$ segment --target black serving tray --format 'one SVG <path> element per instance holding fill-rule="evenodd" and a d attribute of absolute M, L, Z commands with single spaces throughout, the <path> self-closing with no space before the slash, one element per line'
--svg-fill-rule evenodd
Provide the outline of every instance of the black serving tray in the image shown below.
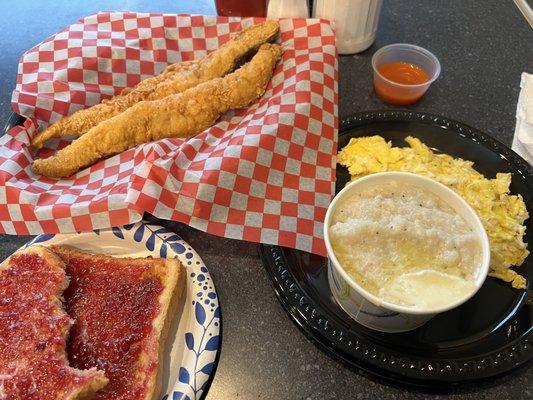
<path fill-rule="evenodd" d="M 329 289 L 325 258 L 297 250 L 262 244 L 260 250 L 264 265 L 271 279 L 278 298 L 291 318 L 312 341 L 329 354 L 351 366 L 404 385 L 435 388 L 443 388 L 492 380 L 520 367 L 528 367 L 533 356 L 533 291 L 530 286 L 533 276 L 533 255 L 529 256 L 517 271 L 527 278 L 529 290 L 516 290 L 498 279 L 488 278 L 478 293 L 466 303 L 456 309 L 440 314 L 418 329 L 404 333 L 384 333 L 371 330 L 352 320 L 336 303 Z M 521 158 L 501 143 L 476 129 L 446 118 L 424 113 L 405 111 L 377 111 L 357 114 L 340 122 L 339 149 L 346 145 L 351 137 L 379 134 L 397 146 L 405 146 L 404 137 L 413 135 L 435 150 L 473 161 L 476 169 L 487 177 L 492 177 L 498 172 L 513 172 L 511 192 L 522 194 L 530 213 L 533 213 L 533 169 Z M 349 179 L 348 170 L 338 165 L 336 188 L 338 192 Z M 531 218 L 526 221 L 527 231 L 525 241 L 533 246 L 533 224 Z"/>

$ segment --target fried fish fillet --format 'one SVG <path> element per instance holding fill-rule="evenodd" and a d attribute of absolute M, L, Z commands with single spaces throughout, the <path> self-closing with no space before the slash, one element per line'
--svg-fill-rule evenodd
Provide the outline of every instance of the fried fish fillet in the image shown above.
<path fill-rule="evenodd" d="M 204 58 L 184 65 L 173 65 L 163 72 L 163 77 L 155 77 L 141 83 L 131 90 L 126 90 L 121 94 L 101 103 L 79 111 L 58 121 L 37 135 L 32 141 L 32 146 L 37 149 L 41 148 L 47 140 L 54 137 L 70 135 L 80 136 L 99 123 L 119 114 L 140 101 L 161 99 L 171 94 L 180 93 L 199 84 L 218 77 L 223 77 L 234 69 L 237 62 L 249 52 L 256 49 L 262 44 L 275 38 L 279 31 L 279 23 L 275 21 L 268 21 L 243 30 L 222 46 Z"/>
<path fill-rule="evenodd" d="M 38 174 L 56 178 L 69 176 L 81 169 L 94 163 L 102 158 L 119 153 L 140 144 L 168 137 L 190 137 L 201 132 L 213 124 L 221 114 L 231 109 L 245 107 L 263 95 L 267 85 L 272 76 L 274 68 L 281 55 L 281 46 L 272 44 L 264 44 L 250 61 L 234 72 L 222 78 L 217 78 L 201 84 L 182 93 L 171 95 L 163 99 L 150 101 L 141 101 L 120 114 L 102 122 L 66 147 L 60 150 L 52 157 L 35 160 L 32 169 Z"/>
<path fill-rule="evenodd" d="M 185 72 L 189 70 L 196 64 L 200 61 L 198 59 L 193 61 L 186 61 L 172 64 L 168 66 L 159 74 L 150 78 L 143 80 L 136 85 L 132 88 L 128 87 L 123 89 L 118 96 L 123 96 L 134 91 L 153 91 L 156 86 L 164 80 L 175 74 Z M 104 100 L 101 102 L 106 102 L 110 100 Z"/>

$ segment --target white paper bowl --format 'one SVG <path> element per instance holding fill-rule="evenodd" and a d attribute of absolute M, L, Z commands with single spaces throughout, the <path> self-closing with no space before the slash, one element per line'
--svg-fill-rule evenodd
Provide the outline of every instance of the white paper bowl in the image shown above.
<path fill-rule="evenodd" d="M 345 312 L 362 325 L 375 330 L 386 332 L 400 332 L 412 330 L 420 326 L 439 313 L 447 311 L 464 303 L 476 293 L 485 281 L 489 269 L 490 255 L 489 241 L 482 223 L 474 210 L 457 194 L 452 190 L 438 182 L 426 177 L 410 173 L 400 172 L 384 172 L 370 175 L 356 180 L 350 183 L 335 196 L 327 211 L 324 226 L 324 237 L 328 255 L 328 278 L 331 291 L 338 304 L 343 308 Z M 390 303 L 370 293 L 363 288 L 346 272 L 337 259 L 332 248 L 329 235 L 329 230 L 333 213 L 340 201 L 349 195 L 373 186 L 387 183 L 391 181 L 417 186 L 436 195 L 461 216 L 469 225 L 482 242 L 482 262 L 479 268 L 475 283 L 475 290 L 464 297 L 442 307 L 424 310 Z"/>

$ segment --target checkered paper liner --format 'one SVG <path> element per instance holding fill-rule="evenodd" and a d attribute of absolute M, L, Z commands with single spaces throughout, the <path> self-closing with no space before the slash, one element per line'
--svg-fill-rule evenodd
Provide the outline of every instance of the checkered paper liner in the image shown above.
<path fill-rule="evenodd" d="M 334 192 L 337 133 L 337 63 L 334 34 L 328 21 L 313 19 L 282 19 L 280 39 L 284 52 L 264 96 L 249 108 L 228 112 L 212 127 L 190 139 L 169 138 L 142 145 L 101 161 L 68 179 L 57 180 L 35 175 L 30 169 L 34 155 L 28 145 L 36 130 L 77 110 L 94 104 L 161 71 L 170 63 L 200 58 L 219 47 L 234 33 L 262 20 L 187 15 L 105 12 L 84 18 L 34 47 L 22 56 L 12 100 L 14 111 L 28 117 L 23 126 L 13 128 L 0 139 L 0 231 L 9 234 L 65 233 L 117 226 L 141 220 L 145 211 L 161 219 L 179 221 L 206 232 L 225 237 L 285 246 L 325 255 L 322 231 L 325 212 Z M 37 155 L 44 156 L 67 144 L 64 140 L 55 140 Z"/>

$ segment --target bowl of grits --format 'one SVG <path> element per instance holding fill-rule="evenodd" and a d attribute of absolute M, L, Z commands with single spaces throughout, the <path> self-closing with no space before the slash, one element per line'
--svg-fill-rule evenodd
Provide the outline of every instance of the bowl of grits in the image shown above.
<path fill-rule="evenodd" d="M 400 332 L 415 329 L 437 314 L 459 306 L 473 296 L 483 284 L 489 270 L 490 252 L 488 237 L 476 212 L 455 192 L 442 184 L 429 178 L 411 173 L 397 172 L 386 172 L 369 175 L 351 182 L 335 196 L 326 213 L 324 228 L 324 235 L 328 256 L 328 277 L 330 288 L 335 299 L 348 315 L 366 327 L 386 332 Z"/>

